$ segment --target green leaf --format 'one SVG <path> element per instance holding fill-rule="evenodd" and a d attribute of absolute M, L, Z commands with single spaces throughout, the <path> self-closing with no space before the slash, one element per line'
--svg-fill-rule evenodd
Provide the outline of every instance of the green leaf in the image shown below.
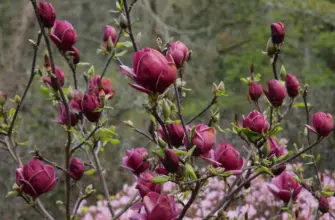
<path fill-rule="evenodd" d="M 173 147 L 173 151 L 179 156 L 184 156 L 188 154 L 188 152 L 174 148 Z"/>
<path fill-rule="evenodd" d="M 91 169 L 90 169 L 84 172 L 84 174 L 90 176 L 94 175 L 94 174 L 96 171 L 97 170 L 93 168 Z"/>
<path fill-rule="evenodd" d="M 95 70 L 93 64 L 89 69 L 87 74 L 89 77 L 93 77 L 95 73 Z"/>
<path fill-rule="evenodd" d="M 121 42 L 117 43 L 116 47 L 114 48 L 118 49 L 123 47 L 127 47 L 126 48 L 132 47 L 132 42 L 130 41 L 124 41 L 126 42 Z"/>
<path fill-rule="evenodd" d="M 293 107 L 296 108 L 300 107 L 305 108 L 305 103 L 304 102 L 301 102 L 294 104 Z M 307 103 L 307 107 L 309 108 L 313 106 L 309 103 Z"/>
<path fill-rule="evenodd" d="M 280 157 L 276 160 L 274 161 L 277 163 L 281 162 L 285 160 L 294 153 L 291 151 L 288 152 L 288 153 Z"/>
<path fill-rule="evenodd" d="M 192 180 L 193 178 L 193 180 L 197 179 L 197 177 L 192 166 L 190 164 L 186 163 L 185 166 L 185 173 L 191 177 Z"/>
<path fill-rule="evenodd" d="M 5 198 L 7 198 L 14 195 L 17 195 L 17 191 L 10 191 L 6 194 Z"/>
<path fill-rule="evenodd" d="M 334 192 L 322 191 L 321 190 L 321 194 L 327 197 L 330 197 L 334 195 Z"/>
<path fill-rule="evenodd" d="M 262 167 L 257 168 L 255 172 L 262 173 L 266 173 L 270 175 L 270 176 L 274 176 L 272 172 L 266 167 L 264 166 L 260 166 Z"/>
<path fill-rule="evenodd" d="M 114 55 L 114 57 L 120 57 L 124 56 L 127 52 L 127 50 L 123 50 L 125 51 L 122 51 Z"/>
<path fill-rule="evenodd" d="M 41 84 L 40 89 L 42 92 L 43 93 L 48 95 L 50 93 L 50 89 L 47 87 L 43 85 L 42 86 Z"/>
<path fill-rule="evenodd" d="M 232 175 L 232 172 L 228 171 L 226 172 L 220 173 L 217 175 L 225 178 L 228 177 Z"/>
<path fill-rule="evenodd" d="M 169 181 L 170 177 L 168 176 L 160 175 L 162 176 L 157 176 L 152 179 L 152 182 L 156 184 L 163 184 Z"/>
<path fill-rule="evenodd" d="M 189 151 L 188 149 L 188 157 L 191 157 L 193 154 L 196 148 L 195 144 Z"/>
<path fill-rule="evenodd" d="M 240 80 L 245 84 L 249 86 L 250 82 L 247 78 L 241 77 Z"/>
<path fill-rule="evenodd" d="M 16 111 L 14 108 L 11 108 L 9 112 L 9 117 L 10 121 L 11 121 Z"/>

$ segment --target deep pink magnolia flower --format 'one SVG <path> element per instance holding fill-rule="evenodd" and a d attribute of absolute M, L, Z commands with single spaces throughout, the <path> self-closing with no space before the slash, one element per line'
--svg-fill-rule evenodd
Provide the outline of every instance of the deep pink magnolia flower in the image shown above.
<path fill-rule="evenodd" d="M 150 192 L 144 197 L 143 202 L 144 208 L 145 206 L 146 213 L 139 214 L 130 218 L 130 220 L 176 220 L 179 214 L 179 210 L 177 208 L 176 204 L 175 199 L 173 196 L 169 196 L 165 194 L 159 194 L 154 192 Z"/>
<path fill-rule="evenodd" d="M 82 100 L 81 107 L 83 113 L 87 119 L 91 122 L 96 122 L 100 119 L 101 113 L 101 112 L 97 110 L 102 107 L 101 106 L 97 96 L 91 95 L 85 94 Z"/>
<path fill-rule="evenodd" d="M 138 189 L 140 193 L 141 197 L 143 197 L 147 195 L 148 193 L 152 192 L 161 193 L 162 185 L 153 183 L 152 180 L 155 176 L 155 174 L 154 173 L 150 171 L 146 171 L 146 172 L 140 174 L 140 176 L 137 180 L 136 190 L 137 189 Z"/>
<path fill-rule="evenodd" d="M 154 49 L 148 48 L 144 48 L 143 50 L 137 51 L 133 57 L 133 69 L 123 65 L 120 66 L 121 72 L 128 76 L 136 82 L 136 84 L 129 84 L 134 88 L 147 94 L 156 93 L 162 94 L 170 85 L 174 83 L 177 77 L 177 71 L 176 66 L 172 58 L 169 55 L 166 59 L 160 52 Z"/>
<path fill-rule="evenodd" d="M 283 102 L 286 95 L 286 90 L 279 80 L 274 80 L 274 79 L 268 81 L 268 90 L 263 89 L 264 93 L 269 101 L 274 107 L 278 107 L 282 105 Z"/>
<path fill-rule="evenodd" d="M 165 150 L 165 154 L 164 158 L 161 158 L 161 161 L 163 165 L 168 172 L 173 173 L 177 172 L 179 167 L 179 161 L 178 156 L 173 150 L 166 148 Z"/>
<path fill-rule="evenodd" d="M 220 167 L 225 168 L 225 171 L 231 171 L 234 175 L 240 174 L 244 163 L 244 159 L 241 157 L 239 152 L 230 144 L 225 142 L 221 142 L 215 151 L 213 149 L 208 153 L 207 157 L 201 157 L 204 159 L 209 162 L 216 168 L 216 167 Z"/>
<path fill-rule="evenodd" d="M 54 187 L 58 180 L 58 179 L 55 175 L 55 169 L 50 165 L 44 165 L 37 159 L 32 159 L 29 163 L 21 167 L 16 169 L 16 182 L 17 184 L 23 192 L 35 198 L 44 193 L 51 191 Z"/>
<path fill-rule="evenodd" d="M 296 76 L 289 74 L 287 74 L 285 78 L 285 83 L 288 95 L 293 98 L 297 96 L 299 93 L 300 84 L 296 77 Z"/>
<path fill-rule="evenodd" d="M 324 213 L 328 213 L 329 211 L 330 206 L 328 200 L 326 196 L 321 196 L 319 202 L 319 209 L 324 215 Z"/>
<path fill-rule="evenodd" d="M 77 114 L 78 113 L 82 111 L 82 101 L 84 94 L 82 91 L 79 91 L 74 89 L 74 95 L 70 102 L 70 104 L 69 104 L 73 112 L 74 110 Z"/>
<path fill-rule="evenodd" d="M 167 132 L 168 132 L 171 143 L 174 147 L 180 147 L 182 144 L 184 137 L 184 131 L 182 126 L 178 123 L 173 123 L 171 124 L 167 124 L 166 126 Z M 166 138 L 162 128 L 160 128 L 159 131 L 160 135 L 164 141 L 167 141 L 167 138 Z"/>
<path fill-rule="evenodd" d="M 42 78 L 43 82 L 48 84 L 51 87 L 56 90 L 57 90 L 57 86 L 56 79 L 52 77 L 48 76 L 43 76 Z M 64 72 L 63 71 L 60 67 L 56 67 L 56 76 L 58 79 L 59 83 L 61 87 L 64 86 L 65 80 Z"/>
<path fill-rule="evenodd" d="M 112 87 L 111 81 L 107 78 L 104 77 L 101 81 L 101 87 L 100 84 L 100 80 L 101 76 L 100 75 L 96 75 L 92 77 L 89 82 L 89 88 L 88 92 L 90 95 L 94 95 L 98 97 L 101 96 L 106 96 L 110 97 L 107 99 L 111 99 L 113 96 L 115 92 Z"/>
<path fill-rule="evenodd" d="M 138 175 L 148 169 L 150 165 L 149 161 L 147 161 L 148 153 L 146 149 L 141 147 L 137 148 L 129 150 L 126 151 L 126 156 L 122 158 L 122 167 L 127 169 Z"/>
<path fill-rule="evenodd" d="M 79 180 L 81 179 L 83 175 L 85 170 L 85 166 L 83 162 L 79 158 L 75 157 L 71 160 L 69 170 L 71 178 L 73 178 L 75 180 Z"/>
<path fill-rule="evenodd" d="M 309 130 L 317 134 L 322 137 L 327 137 L 329 134 L 334 128 L 334 123 L 332 115 L 328 113 L 320 112 L 318 112 L 314 114 L 312 118 L 312 123 L 313 127 L 309 126 L 310 125 L 305 125 Z"/>
<path fill-rule="evenodd" d="M 7 100 L 7 96 L 6 92 L 2 91 L 0 91 L 0 105 L 4 105 L 5 104 Z"/>
<path fill-rule="evenodd" d="M 272 157 L 270 156 L 274 155 L 278 158 L 286 154 L 287 154 L 287 149 L 284 147 L 279 145 L 279 144 L 274 138 L 270 137 L 268 139 L 268 143 L 270 147 L 270 153 L 269 151 L 268 157 Z"/>
<path fill-rule="evenodd" d="M 268 185 L 268 188 L 273 195 L 278 198 L 284 201 L 285 202 L 289 202 L 291 197 L 291 192 L 293 192 L 293 200 L 297 200 L 296 199 L 302 188 L 302 187 L 292 176 L 292 175 L 285 171 L 278 176 L 273 178 L 271 182 L 272 183 Z"/>
<path fill-rule="evenodd" d="M 189 57 L 189 50 L 184 43 L 180 41 L 175 41 L 177 42 L 172 42 L 169 47 L 167 52 L 167 56 L 171 56 L 173 59 L 175 63 L 178 68 L 182 67 Z"/>
<path fill-rule="evenodd" d="M 272 23 L 270 27 L 271 29 L 271 34 L 272 42 L 276 44 L 280 44 L 283 43 L 285 35 L 285 29 L 284 24 L 283 24 L 280 22 L 275 22 L 277 23 Z"/>
<path fill-rule="evenodd" d="M 247 117 L 243 119 L 243 126 L 244 128 L 248 128 L 253 131 L 258 133 L 267 132 L 269 127 L 269 123 L 268 122 L 263 114 L 255 110 L 251 112 L 250 112 Z"/>
<path fill-rule="evenodd" d="M 104 30 L 103 42 L 103 46 L 106 50 L 110 52 L 112 48 L 110 47 L 113 45 L 109 45 L 109 41 L 110 39 L 112 43 L 115 44 L 117 37 L 117 33 L 114 27 L 113 27 L 109 25 L 105 25 Z"/>
<path fill-rule="evenodd" d="M 251 82 L 251 84 L 249 86 L 249 96 L 251 100 L 256 101 L 259 99 L 262 94 L 262 86 L 259 84 L 255 82 Z"/>
<path fill-rule="evenodd" d="M 64 104 L 61 104 L 60 107 L 60 113 L 58 117 L 56 118 L 56 122 L 63 125 L 67 125 L 68 121 L 68 119 L 66 109 Z M 78 117 L 77 113 L 70 108 L 69 110 L 70 116 L 70 122 L 71 126 L 75 126 L 78 122 L 79 121 L 79 117 Z"/>
<path fill-rule="evenodd" d="M 191 133 L 192 129 L 194 131 L 192 136 L 191 139 L 192 146 L 195 145 L 196 147 L 194 154 L 196 156 L 207 154 L 214 146 L 216 143 L 216 132 L 215 128 L 202 124 L 199 124 L 192 128 L 191 127 L 187 127 L 188 130 L 191 135 L 192 131 Z M 186 143 L 185 141 L 184 139 L 184 143 Z"/>
<path fill-rule="evenodd" d="M 75 30 L 70 22 L 63 20 L 57 20 L 54 25 L 52 31 L 50 35 L 50 38 L 53 42 L 58 48 L 58 49 L 62 51 L 66 51 L 71 50 L 77 39 L 77 35 Z"/>
<path fill-rule="evenodd" d="M 77 48 L 73 46 L 70 50 L 72 53 L 73 64 L 78 64 L 80 61 L 80 52 Z"/>
<path fill-rule="evenodd" d="M 37 10 L 39 15 L 40 15 L 41 20 L 44 26 L 44 27 L 48 28 L 52 28 L 54 25 L 56 18 L 56 13 L 54 8 L 51 3 L 45 2 L 46 1 L 41 1 Z"/>

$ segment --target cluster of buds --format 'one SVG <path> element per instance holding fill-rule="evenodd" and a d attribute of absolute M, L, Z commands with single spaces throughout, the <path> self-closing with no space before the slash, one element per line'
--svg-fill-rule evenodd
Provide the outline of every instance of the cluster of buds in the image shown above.
<path fill-rule="evenodd" d="M 71 54 L 73 64 L 78 64 L 80 61 L 80 53 L 78 49 L 74 45 L 77 39 L 77 34 L 71 23 L 67 21 L 63 20 L 56 20 L 56 12 L 52 4 L 44 1 L 41 1 L 37 10 L 44 27 L 50 29 L 50 38 L 57 47 L 64 55 L 68 52 Z"/>

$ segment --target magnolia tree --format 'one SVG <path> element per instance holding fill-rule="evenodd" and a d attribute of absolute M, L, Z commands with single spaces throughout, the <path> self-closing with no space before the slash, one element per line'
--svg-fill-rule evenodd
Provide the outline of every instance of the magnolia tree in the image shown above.
<path fill-rule="evenodd" d="M 187 98 L 187 91 L 183 77 L 192 53 L 182 41 L 165 42 L 157 38 L 157 48 L 138 48 L 132 29 L 131 10 L 135 6 L 136 0 L 130 4 L 125 0 L 117 1 L 118 27 L 105 26 L 100 53 L 108 58 L 100 75 L 96 75 L 92 66 L 84 76 L 86 88 L 78 88 L 76 68 L 80 63 L 80 51 L 74 46 L 78 35 L 70 22 L 56 19 L 56 12 L 50 2 L 31 0 L 40 29 L 37 33 L 37 41 L 29 40 L 34 51 L 30 78 L 22 97 L 16 95 L 12 101 L 16 104 L 16 108 L 8 109 L 6 105 L 7 97 L 5 92 L 0 92 L 0 142 L 17 163 L 16 181 L 10 194 L 14 194 L 20 197 L 43 217 L 50 220 L 59 218 L 51 215 L 44 207 L 39 197 L 60 186 L 59 179 L 63 177 L 66 190 L 63 201 L 57 201 L 66 207 L 62 219 L 79 219 L 78 210 L 83 200 L 95 193 L 95 189 L 90 185 L 82 187 L 78 183 L 87 169 L 94 169 L 99 175 L 110 218 L 118 219 L 130 209 L 137 210 L 129 219 L 136 220 L 160 220 L 184 219 L 199 195 L 209 187 L 207 183 L 213 179 L 222 180 L 227 186 L 223 198 L 216 201 L 202 219 L 224 219 L 227 208 L 247 189 L 253 184 L 253 180 L 260 176 L 271 178 L 267 190 L 285 204 L 277 210 L 294 218 L 293 204 L 304 187 L 319 203 L 315 218 L 329 212 L 328 198 L 334 193 L 323 184 L 317 166 L 320 156 L 313 155 L 311 150 L 327 138 L 333 128 L 333 119 L 330 113 L 318 112 L 313 114 L 310 122 L 311 107 L 307 102 L 308 94 L 308 85 L 302 86 L 294 75 L 288 74 L 282 65 L 279 75 L 276 64 L 283 46 L 285 34 L 284 24 L 278 22 L 271 24 L 271 32 L 264 58 L 271 61 L 274 79 L 267 81 L 267 90 L 259 84 L 261 74 L 254 74 L 253 64 L 250 69 L 250 76 L 241 79 L 249 88 L 249 100 L 256 108 L 245 117 L 236 116 L 231 129 L 222 130 L 218 124 L 220 115 L 218 107 L 213 109 L 211 117 L 202 124 L 194 124 L 195 119 L 200 119 L 203 114 L 214 106 L 220 98 L 227 95 L 223 82 L 213 85 L 213 99 L 206 108 L 187 122 L 183 116 L 183 99 Z M 126 151 L 121 166 L 136 178 L 136 195 L 117 213 L 112 207 L 111 198 L 99 158 L 99 152 L 104 145 L 115 142 L 116 134 L 115 128 L 109 125 L 105 112 L 110 106 L 115 92 L 110 81 L 105 75 L 112 60 L 120 66 L 120 71 L 129 78 L 129 85 L 139 92 L 147 94 L 147 100 L 142 106 L 151 117 L 151 128 L 148 134 L 129 121 L 124 123 L 151 141 L 155 147 L 151 150 L 141 147 L 136 147 Z M 52 158 L 46 158 L 40 150 L 36 149 L 31 157 L 30 161 L 23 161 L 18 149 L 21 144 L 16 140 L 18 135 L 16 123 L 20 110 L 34 78 L 39 74 L 43 75 L 42 80 L 45 85 L 42 90 L 49 95 L 50 105 L 55 104 L 59 106 L 59 115 L 55 120 L 65 131 L 67 140 L 63 149 L 65 163 L 61 166 L 56 164 Z M 306 144 L 291 151 L 280 145 L 276 136 L 282 131 L 281 123 L 295 105 L 306 109 L 306 122 L 301 128 L 306 136 Z M 217 132 L 230 132 L 242 139 L 245 143 L 245 157 L 231 144 L 227 142 L 216 143 Z M 59 52 L 67 62 L 71 70 L 74 84 L 70 86 L 62 69 L 56 66 L 52 52 L 52 47 L 57 47 Z M 315 169 L 308 176 L 299 169 L 286 170 L 287 165 L 300 157 Z M 117 52 L 124 47 L 133 47 L 133 65 L 129 67 L 122 63 L 123 52 Z M 40 69 L 36 65 L 37 56 L 41 41 L 45 42 L 47 52 L 44 58 L 44 67 Z M 168 193 L 162 190 L 165 184 L 175 184 L 175 189 Z M 84 151 L 88 157 L 82 158 L 74 157 L 79 150 Z M 57 177 L 54 169 L 59 169 L 64 175 Z M 267 101 L 259 101 L 264 92 Z M 131 40 L 122 42 L 123 37 Z"/>

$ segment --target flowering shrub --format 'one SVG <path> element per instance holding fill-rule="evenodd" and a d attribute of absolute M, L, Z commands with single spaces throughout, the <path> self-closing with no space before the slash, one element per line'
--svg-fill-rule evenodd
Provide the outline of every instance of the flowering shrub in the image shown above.
<path fill-rule="evenodd" d="M 223 215 L 229 219 L 243 219 L 247 215 L 249 219 L 262 220 L 268 219 L 272 216 L 285 220 L 290 219 L 287 212 L 278 213 L 278 210 L 283 206 L 283 202 L 272 195 L 269 191 L 269 180 L 259 176 L 253 183 L 240 197 Z M 228 189 L 227 184 L 222 180 L 215 178 L 209 179 L 205 190 L 200 192 L 199 196 L 196 200 L 184 219 L 189 219 L 200 220 L 210 212 L 211 208 L 217 204 L 223 197 Z M 318 207 L 318 202 L 308 190 L 302 188 L 296 199 L 293 209 L 294 214 L 297 219 L 314 219 L 315 211 Z M 95 205 L 89 205 L 86 200 L 82 202 L 82 207 L 78 210 L 82 220 L 107 220 L 111 217 L 105 201 L 101 200 Z M 122 191 L 117 193 L 112 203 L 115 210 L 122 210 L 127 203 L 131 202 L 138 193 L 135 188 L 135 184 L 131 185 L 124 185 Z M 328 172 L 323 175 L 323 184 L 335 190 L 335 173 Z M 130 209 L 120 217 L 120 220 L 126 220 L 137 214 L 136 210 Z M 164 184 L 163 191 L 167 193 L 176 190 L 175 184 L 171 183 Z M 331 196 L 328 200 L 330 211 L 335 211 L 335 198 Z M 331 218 L 329 214 L 325 214 L 319 219 L 327 220 Z M 181 199 L 185 204 L 188 199 Z M 233 180 L 229 179 L 230 184 Z M 289 166 L 289 170 L 293 169 Z"/>
<path fill-rule="evenodd" d="M 256 218 L 260 219 L 275 218 L 278 214 L 288 219 L 332 216 L 333 179 L 326 175 L 320 175 L 318 168 L 321 156 L 312 154 L 311 150 L 327 138 L 334 128 L 333 116 L 329 113 L 321 112 L 314 113 L 310 124 L 311 109 L 307 101 L 308 85 L 301 86 L 299 81 L 282 66 L 279 78 L 276 64 L 281 52 L 284 48 L 285 28 L 279 21 L 270 25 L 271 35 L 268 41 L 265 59 L 270 57 L 274 78 L 267 82 L 268 90 L 261 87 L 261 74 L 254 74 L 254 66 L 251 65 L 250 76 L 240 78 L 248 90 L 249 99 L 256 109 L 242 117 L 236 116 L 229 128 L 222 129 L 220 122 L 220 108 L 216 105 L 218 100 L 228 95 L 223 82 L 213 85 L 212 100 L 206 108 L 187 122 L 183 114 L 183 101 L 190 92 L 183 78 L 191 55 L 190 49 L 181 41 L 167 42 L 157 39 L 157 48 L 139 48 L 132 31 L 131 10 L 136 1 L 129 6 L 127 0 L 115 1 L 119 20 L 117 28 L 105 25 L 100 55 L 108 57 L 102 73 L 96 74 L 93 64 L 83 75 L 85 86 L 80 88 L 77 77 L 77 67 L 83 65 L 80 61 L 80 50 L 76 48 L 77 32 L 69 21 L 55 20 L 56 12 L 52 5 L 43 1 L 38 6 L 35 0 L 31 0 L 40 29 L 36 41 L 30 40 L 34 50 L 31 75 L 23 95 L 10 99 L 17 107 L 9 109 L 6 92 L 0 92 L 0 142 L 17 164 L 16 183 L 8 194 L 20 197 L 46 219 L 56 219 L 44 207 L 40 199 L 41 194 L 50 193 L 62 183 L 66 184 L 64 199 L 55 202 L 66 210 L 57 214 L 67 220 L 76 219 L 80 216 L 84 219 L 178 220 L 191 219 Z M 139 94 L 145 95 L 147 99 L 142 106 L 149 115 L 151 124 L 149 134 L 129 121 L 123 123 L 149 140 L 152 146 L 147 148 L 136 146 L 126 151 L 120 166 L 137 180 L 135 185 L 126 188 L 112 199 L 107 184 L 104 170 L 99 158 L 106 145 L 119 143 L 116 127 L 112 126 L 105 112 L 112 108 L 113 98 L 119 93 L 113 89 L 112 82 L 106 75 L 108 67 L 113 59 L 130 81 L 129 85 Z M 59 113 L 53 126 L 62 126 L 67 136 L 63 149 L 64 165 L 58 165 L 50 158 L 46 158 L 38 148 L 23 157 L 18 149 L 21 143 L 17 141 L 18 128 L 15 124 L 21 107 L 32 82 L 39 74 L 45 84 L 41 89 L 47 95 L 51 105 L 58 105 Z M 277 139 L 283 129 L 281 123 L 294 107 L 302 107 L 306 113 L 306 123 L 300 127 L 306 137 L 305 144 L 284 147 Z M 91 185 L 81 181 L 86 170 L 87 176 L 98 175 L 105 200 L 99 201 L 97 206 L 83 208 L 84 200 L 92 196 L 97 190 Z M 54 46 L 72 70 L 74 90 L 69 84 L 68 75 L 54 63 L 52 50 Z M 229 132 L 245 142 L 245 152 L 239 152 L 240 146 L 234 146 L 227 141 L 217 142 L 220 132 Z M 47 49 L 43 68 L 36 67 L 37 53 L 43 39 Z M 120 51 L 125 47 L 132 47 L 134 51 L 132 67 L 125 65 L 121 58 L 127 51 Z M 192 123 L 210 109 L 212 113 L 210 118 L 197 124 Z M 75 156 L 79 149 L 85 152 L 86 158 Z M 303 172 L 308 165 L 313 167 L 313 173 Z M 301 159 L 303 163 L 290 166 L 295 159 Z M 56 168 L 63 173 L 63 177 L 56 175 Z M 130 41 L 123 41 L 123 37 L 129 37 Z M 295 104 L 300 98 L 304 102 Z M 265 99 L 260 101 L 263 92 Z M 292 131 L 299 135 L 301 131 Z M 28 156 L 29 162 L 24 161 Z"/>

